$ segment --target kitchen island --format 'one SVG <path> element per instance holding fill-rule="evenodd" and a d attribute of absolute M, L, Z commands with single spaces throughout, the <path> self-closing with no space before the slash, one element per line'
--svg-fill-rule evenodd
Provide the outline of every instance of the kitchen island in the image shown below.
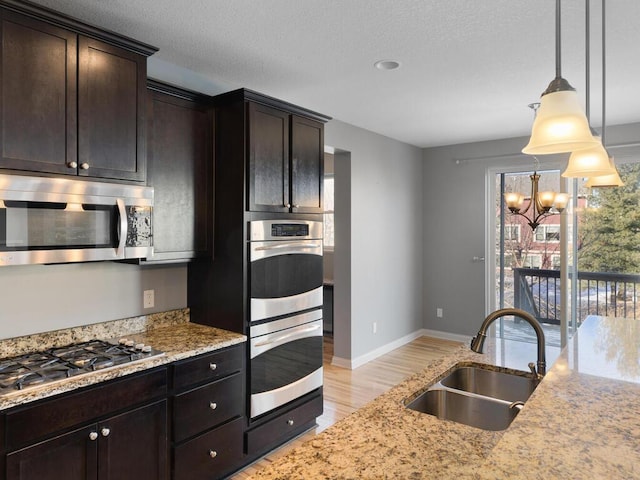
<path fill-rule="evenodd" d="M 406 404 L 461 363 L 501 364 L 500 346 L 487 344 L 488 354 L 475 354 L 466 346 L 436 362 L 429 364 L 426 368 L 254 475 L 255 479 L 433 479 L 450 478 L 489 479 L 505 478 L 538 479 L 590 478 L 623 479 L 640 478 L 640 324 L 637 320 L 588 317 L 569 343 L 508 429 L 495 433 L 444 420 L 405 408 Z"/>

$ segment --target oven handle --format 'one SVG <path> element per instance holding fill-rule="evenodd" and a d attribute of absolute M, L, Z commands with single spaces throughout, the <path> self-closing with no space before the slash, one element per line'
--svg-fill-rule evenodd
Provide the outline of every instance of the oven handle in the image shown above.
<path fill-rule="evenodd" d="M 124 258 L 124 249 L 127 236 L 128 225 L 126 211 L 125 207 L 124 202 L 121 198 L 116 198 L 116 202 L 118 210 L 119 216 L 119 241 L 118 245 L 116 249 L 116 255 L 120 258 Z"/>
<path fill-rule="evenodd" d="M 317 322 L 313 325 L 304 327 L 305 328 L 296 328 L 296 330 L 292 332 L 283 334 L 273 338 L 269 338 L 256 342 L 251 345 L 251 353 L 250 357 L 254 358 L 261 353 L 277 346 L 295 339 L 305 338 L 310 336 L 308 334 L 322 328 L 321 322 Z"/>
<path fill-rule="evenodd" d="M 280 244 L 264 246 L 254 248 L 255 251 L 264 251 L 280 249 L 289 248 L 303 249 L 306 248 L 318 248 L 322 245 L 315 243 L 308 244 L 290 243 L 280 243 Z"/>

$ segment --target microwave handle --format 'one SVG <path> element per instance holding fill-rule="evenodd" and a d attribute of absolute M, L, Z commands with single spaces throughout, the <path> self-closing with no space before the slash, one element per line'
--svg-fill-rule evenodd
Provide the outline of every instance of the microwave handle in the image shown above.
<path fill-rule="evenodd" d="M 117 198 L 116 202 L 119 214 L 119 238 L 118 245 L 116 249 L 116 254 L 118 258 L 124 258 L 124 249 L 128 231 L 128 225 L 126 211 L 123 199 Z"/>

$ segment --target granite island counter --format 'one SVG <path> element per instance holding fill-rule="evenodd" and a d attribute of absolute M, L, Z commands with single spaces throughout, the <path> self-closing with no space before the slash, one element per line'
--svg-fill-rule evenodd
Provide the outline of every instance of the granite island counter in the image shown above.
<path fill-rule="evenodd" d="M 640 477 L 640 322 L 636 320 L 588 317 L 507 430 L 495 432 L 482 430 L 406 409 L 406 403 L 442 377 L 461 361 L 499 365 L 501 356 L 496 345 L 487 344 L 488 354 L 475 354 L 466 346 L 436 362 L 429 364 L 422 372 L 411 377 L 253 476 L 257 479 L 433 479 L 452 478 L 487 479 L 509 478 L 536 479 L 585 478 L 628 479 Z"/>

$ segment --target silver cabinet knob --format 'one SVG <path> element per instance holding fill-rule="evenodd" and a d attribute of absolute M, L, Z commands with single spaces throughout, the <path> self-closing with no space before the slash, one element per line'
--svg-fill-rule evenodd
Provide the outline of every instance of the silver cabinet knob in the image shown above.
<path fill-rule="evenodd" d="M 85 170 L 89 169 L 89 164 L 87 162 L 83 162 L 80 166 L 81 169 Z"/>
<path fill-rule="evenodd" d="M 293 426 L 294 425 L 294 421 L 293 419 L 289 419 L 288 421 L 287 419 L 287 423 L 289 426 Z"/>
<path fill-rule="evenodd" d="M 218 454 L 217 453 L 217 452 L 213 450 L 209 450 L 209 455 L 211 459 L 216 458 Z"/>
<path fill-rule="evenodd" d="M 77 166 L 77 162 L 73 161 L 67 163 L 67 166 L 72 169 L 76 169 L 78 165 Z"/>
<path fill-rule="evenodd" d="M 299 205 L 298 204 L 294 204 L 293 207 L 294 208 L 299 208 Z"/>
<path fill-rule="evenodd" d="M 289 203 L 288 203 L 284 205 L 286 208 L 291 208 L 291 204 Z"/>
<path fill-rule="evenodd" d="M 95 441 L 98 437 L 98 433 L 94 431 L 93 431 L 89 433 L 89 438 L 91 441 Z"/>
<path fill-rule="evenodd" d="M 217 408 L 217 403 L 215 402 L 210 402 L 209 407 L 211 408 L 209 409 L 216 410 Z"/>
<path fill-rule="evenodd" d="M 215 371 L 217 368 L 217 364 L 215 363 L 210 363 L 209 366 L 210 370 Z"/>
<path fill-rule="evenodd" d="M 101 429 L 101 433 L 103 437 L 107 437 L 110 433 L 110 429 L 106 427 L 104 427 Z"/>

